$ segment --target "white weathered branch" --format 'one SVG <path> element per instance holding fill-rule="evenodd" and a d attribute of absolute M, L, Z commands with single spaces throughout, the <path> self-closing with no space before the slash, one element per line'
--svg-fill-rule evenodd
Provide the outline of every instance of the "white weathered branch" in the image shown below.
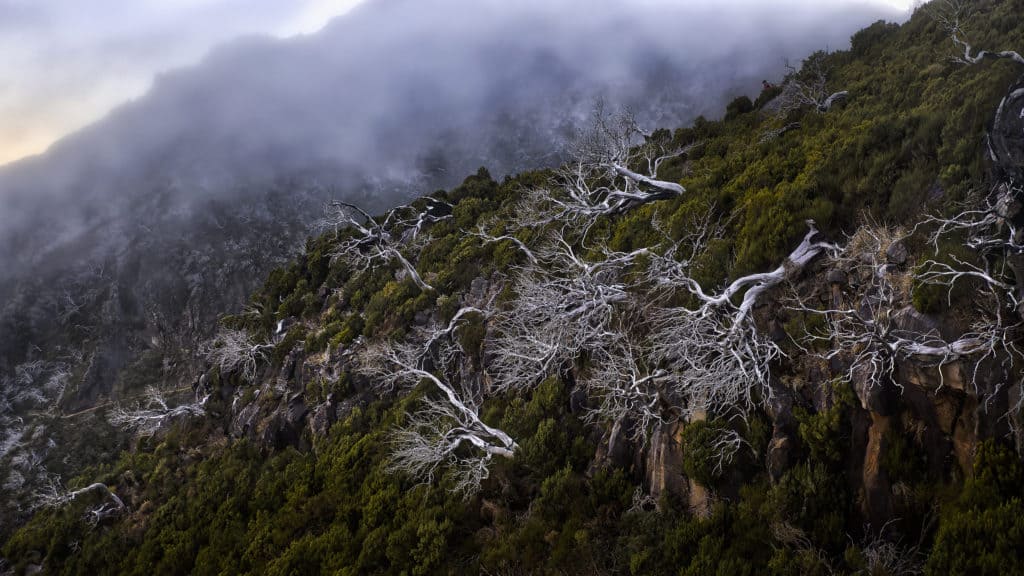
<path fill-rule="evenodd" d="M 530 264 L 535 266 L 539 264 L 537 258 L 534 253 L 524 242 L 512 235 L 508 234 L 494 235 L 487 231 L 489 227 L 488 223 L 480 223 L 474 232 L 469 232 L 470 235 L 480 238 L 483 243 L 498 243 L 506 241 L 512 243 L 519 251 L 523 253 Z"/>
<path fill-rule="evenodd" d="M 612 324 L 617 309 L 627 304 L 633 286 L 625 280 L 625 273 L 639 258 L 652 254 L 646 248 L 627 253 L 604 251 L 602 260 L 590 261 L 580 255 L 560 234 L 548 245 L 537 250 L 536 264 L 527 265 L 521 272 L 515 286 L 516 296 L 508 309 L 497 315 L 495 326 L 496 335 L 490 343 L 494 359 L 490 366 L 496 390 L 503 391 L 527 389 L 564 367 L 586 351 L 595 359 L 603 357 L 603 349 L 613 344 L 618 334 Z"/>
<path fill-rule="evenodd" d="M 681 184 L 658 177 L 658 172 L 665 162 L 686 154 L 693 146 L 672 149 L 646 136 L 631 114 L 609 115 L 599 103 L 592 126 L 578 135 L 570 149 L 571 160 L 559 169 L 552 187 L 532 190 L 523 201 L 516 217 L 519 226 L 538 226 L 552 223 L 573 224 L 584 234 L 598 217 L 620 214 L 647 203 L 679 196 L 687 192 Z"/>
<path fill-rule="evenodd" d="M 1008 59 L 1018 63 L 1024 65 L 1024 59 L 1019 52 L 1006 50 L 1000 51 L 978 50 L 975 54 L 975 49 L 965 37 L 965 26 L 971 16 L 969 3 L 962 0 L 936 0 L 932 9 L 932 15 L 946 30 L 954 44 L 961 53 L 954 58 L 954 62 L 971 65 L 979 63 L 986 59 Z"/>
<path fill-rule="evenodd" d="M 420 275 L 413 264 L 402 254 L 402 249 L 421 241 L 420 235 L 425 226 L 450 218 L 450 204 L 428 197 L 428 206 L 422 210 L 414 210 L 411 205 L 400 206 L 388 212 L 380 224 L 366 212 L 354 204 L 338 201 L 331 202 L 326 208 L 326 216 L 320 227 L 333 229 L 336 233 L 345 228 L 350 229 L 350 237 L 339 242 L 333 256 L 343 259 L 358 270 L 365 270 L 377 263 L 397 262 L 408 276 L 420 289 L 425 291 L 433 289 Z"/>
<path fill-rule="evenodd" d="M 88 510 L 85 514 L 85 518 L 91 525 L 95 526 L 108 519 L 122 515 L 127 511 L 127 507 L 121 499 L 103 483 L 95 483 L 80 489 L 68 492 L 63 489 L 58 478 L 53 477 L 46 484 L 36 495 L 36 502 L 38 506 L 53 507 L 61 507 L 87 494 L 98 494 L 104 499 L 103 503 Z"/>
<path fill-rule="evenodd" d="M 651 314 L 653 330 L 653 356 L 670 370 L 674 393 L 683 415 L 689 418 L 711 410 L 730 411 L 751 409 L 758 397 L 764 399 L 770 396 L 770 365 L 783 353 L 773 341 L 760 333 L 751 315 L 754 306 L 767 292 L 780 284 L 790 275 L 802 269 L 821 253 L 836 250 L 834 245 L 816 240 L 818 233 L 813 221 L 808 221 L 809 231 L 783 264 L 771 272 L 749 275 L 736 279 L 718 294 L 709 294 L 681 269 L 676 276 L 667 276 L 677 287 L 694 295 L 700 304 L 697 308 L 682 307 L 658 310 Z M 739 305 L 733 302 L 742 293 Z"/>
<path fill-rule="evenodd" d="M 822 333 L 807 334 L 806 341 L 824 343 L 828 351 L 821 355 L 826 359 L 844 359 L 848 365 L 847 378 L 872 385 L 896 384 L 896 370 L 901 362 L 913 362 L 919 365 L 938 368 L 956 362 L 970 361 L 975 368 L 969 373 L 973 382 L 981 360 L 1001 358 L 1011 364 L 1019 354 L 1014 338 L 1015 328 L 1006 322 L 1004 293 L 1015 303 L 1013 287 L 980 268 L 954 257 L 954 262 L 964 268 L 958 269 L 949 264 L 928 260 L 915 278 L 920 282 L 952 288 L 959 279 L 970 278 L 984 282 L 976 295 L 982 317 L 975 321 L 969 331 L 952 340 L 945 340 L 936 328 L 919 328 L 921 322 L 910 303 L 910 287 L 915 277 L 884 261 L 889 248 L 900 235 L 890 230 L 862 227 L 851 239 L 844 250 L 833 258 L 835 265 L 846 271 L 853 284 L 849 302 L 835 301 L 824 309 L 797 303 L 793 308 L 802 312 L 824 316 L 828 328 Z M 939 370 L 940 381 L 945 375 Z"/>
<path fill-rule="evenodd" d="M 712 470 L 713 475 L 717 477 L 721 476 L 725 470 L 733 461 L 735 457 L 743 447 L 752 450 L 750 445 L 737 431 L 730 429 L 723 429 L 715 438 L 709 447 L 711 452 L 711 457 L 714 464 Z"/>
<path fill-rule="evenodd" d="M 674 411 L 668 370 L 648 367 L 647 361 L 642 355 L 641 348 L 622 338 L 609 348 L 580 382 L 597 401 L 598 405 L 588 411 L 587 421 L 612 423 L 615 431 L 624 422 L 632 423 L 630 439 L 646 442 L 651 430 L 658 425 L 677 420 L 679 412 Z"/>
<path fill-rule="evenodd" d="M 467 314 L 483 312 L 475 308 L 465 307 L 456 313 L 447 326 L 430 328 L 420 332 L 415 341 L 402 343 L 382 342 L 370 344 L 359 355 L 359 369 L 383 392 L 409 389 L 423 381 L 429 382 L 441 397 L 428 395 L 408 418 L 407 423 L 393 433 L 392 441 L 394 446 L 390 463 L 391 470 L 405 472 L 426 482 L 434 481 L 437 470 L 443 469 L 449 472 L 454 482 L 453 490 L 467 495 L 475 492 L 488 473 L 488 464 L 493 456 L 513 457 L 518 447 L 514 440 L 502 430 L 487 425 L 479 416 L 479 404 L 475 394 L 466 386 L 453 385 L 448 376 L 459 376 L 458 366 L 464 354 L 455 337 L 455 331 Z"/>
<path fill-rule="evenodd" d="M 846 99 L 849 95 L 847 90 L 834 91 L 828 90 L 828 73 L 823 62 L 825 55 L 819 53 L 812 56 L 806 60 L 800 70 L 787 64 L 790 73 L 778 98 L 778 110 L 782 114 L 805 108 L 810 108 L 820 113 L 827 113 L 838 101 Z M 792 123 L 785 128 L 791 130 Z"/>
<path fill-rule="evenodd" d="M 200 347 L 199 352 L 211 363 L 219 368 L 222 373 L 226 374 L 238 371 L 244 379 L 250 382 L 255 381 L 258 367 L 260 363 L 266 360 L 266 352 L 274 347 L 274 344 L 260 344 L 255 342 L 246 330 L 222 329 L 213 339 L 205 343 Z"/>
<path fill-rule="evenodd" d="M 151 436 L 169 423 L 184 417 L 200 416 L 205 413 L 205 405 L 209 396 L 201 397 L 194 402 L 180 405 L 173 408 L 169 407 L 161 392 L 157 389 L 151 387 L 148 391 L 146 402 L 131 409 L 120 406 L 111 411 L 108 415 L 109 422 L 116 427 L 132 432 L 137 436 Z"/>

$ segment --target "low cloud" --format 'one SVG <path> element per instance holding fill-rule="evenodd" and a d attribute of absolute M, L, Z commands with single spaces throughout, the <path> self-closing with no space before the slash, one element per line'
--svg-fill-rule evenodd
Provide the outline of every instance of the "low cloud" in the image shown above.
<path fill-rule="evenodd" d="M 379 208 L 403 195 L 453 183 L 483 164 L 496 175 L 556 162 L 560 144 L 586 119 L 596 97 L 616 107 L 631 107 L 647 127 L 677 127 L 700 115 L 718 116 L 728 98 L 757 92 L 762 78 L 780 78 L 785 57 L 795 62 L 815 49 L 846 47 L 850 33 L 877 19 L 898 17 L 900 13 L 874 2 L 789 0 L 769 3 L 737 0 L 709 2 L 574 0 L 556 2 L 536 0 L 370 0 L 315 34 L 290 38 L 248 37 L 217 48 L 198 65 L 159 76 L 149 93 L 54 146 L 47 154 L 0 170 L 0 262 L 31 264 L 56 245 L 67 244 L 98 225 L 114 228 L 149 216 L 135 213 L 156 187 L 173 198 L 173 210 L 186 210 L 197 200 L 232 201 L 259 183 L 287 179 L 365 196 Z M 160 17 L 156 6 L 179 6 L 152 37 L 126 33 L 89 47 L 76 69 L 135 70 L 162 47 L 160 33 L 198 21 L 207 36 L 245 4 L 254 15 L 225 26 L 241 30 L 261 19 L 285 15 L 282 2 L 228 0 L 167 2 L 138 2 L 136 19 Z M 0 0 L 0 14 L 37 27 L 56 26 L 86 9 L 76 0 L 58 0 L 45 4 Z M 88 10 L 126 8 L 121 0 L 101 0 Z M 48 82 L 76 83 L 42 68 L 36 75 Z M 308 0 L 304 15 L 324 10 L 325 3 Z M 106 29 L 99 25 L 78 35 L 103 35 Z"/>

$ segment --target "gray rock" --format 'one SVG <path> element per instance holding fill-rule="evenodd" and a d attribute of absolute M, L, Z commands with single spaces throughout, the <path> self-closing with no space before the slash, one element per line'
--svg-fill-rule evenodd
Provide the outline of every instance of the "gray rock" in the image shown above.
<path fill-rule="evenodd" d="M 336 410 L 333 400 L 333 396 L 329 396 L 326 402 L 315 407 L 309 418 L 308 423 L 310 430 L 315 438 L 325 438 L 329 432 L 330 428 L 336 420 Z"/>
<path fill-rule="evenodd" d="M 780 429 L 787 427 L 793 424 L 794 420 L 792 413 L 794 403 L 793 392 L 787 388 L 775 390 L 771 396 L 766 407 L 768 414 L 772 421 L 775 428 Z"/>
<path fill-rule="evenodd" d="M 895 313 L 894 318 L 897 328 L 910 333 L 927 334 L 940 334 L 939 325 L 934 318 L 923 314 L 919 312 L 910 305 L 901 309 Z"/>
<path fill-rule="evenodd" d="M 237 438 L 244 437 L 252 431 L 259 411 L 259 407 L 257 402 L 251 402 L 244 407 L 235 417 L 232 421 L 230 428 L 231 435 Z"/>
<path fill-rule="evenodd" d="M 831 269 L 826 275 L 825 280 L 830 284 L 846 285 L 847 280 L 847 275 L 844 271 L 836 269 Z"/>
<path fill-rule="evenodd" d="M 886 251 L 886 257 L 888 262 L 892 264 L 901 265 L 905 264 L 909 257 L 909 253 L 905 245 L 902 241 L 896 241 L 891 244 Z"/>
<path fill-rule="evenodd" d="M 898 390 L 893 382 L 884 378 L 878 381 L 871 377 L 870 369 L 860 368 L 853 371 L 852 386 L 856 395 L 860 402 L 863 409 L 879 415 L 886 416 L 895 412 L 896 401 L 898 397 Z"/>
<path fill-rule="evenodd" d="M 287 420 L 288 424 L 293 425 L 301 423 L 308 412 L 305 402 L 300 399 L 297 399 L 288 405 L 286 420 Z"/>
<path fill-rule="evenodd" d="M 1004 183 L 997 197 L 996 210 L 998 216 L 1004 219 L 1011 220 L 1020 214 L 1022 206 L 1020 201 L 1016 198 L 1008 185 Z"/>
<path fill-rule="evenodd" d="M 486 298 L 489 285 L 488 281 L 482 277 L 478 277 L 473 279 L 470 286 L 469 297 L 472 302 L 478 303 L 483 302 Z"/>
<path fill-rule="evenodd" d="M 666 493 L 681 497 L 687 497 L 690 490 L 689 482 L 683 474 L 682 462 L 683 458 L 681 439 L 682 423 L 661 425 L 654 431 L 648 444 L 643 459 L 645 482 L 652 498 L 659 499 Z"/>

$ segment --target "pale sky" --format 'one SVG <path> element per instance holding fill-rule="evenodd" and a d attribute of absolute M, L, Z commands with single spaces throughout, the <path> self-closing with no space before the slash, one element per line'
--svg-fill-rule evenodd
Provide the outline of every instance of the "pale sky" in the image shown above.
<path fill-rule="evenodd" d="M 119 104 L 144 94 L 158 73 L 198 62 L 213 46 L 243 35 L 262 34 L 283 37 L 314 32 L 335 16 L 345 13 L 362 0 L 0 0 L 0 165 L 42 151 L 59 138 L 98 119 Z"/>
<path fill-rule="evenodd" d="M 0 0 L 0 165 L 44 150 L 58 139 L 98 119 L 118 105 L 144 94 L 158 73 L 198 62 L 213 46 L 247 34 L 265 34 L 282 37 L 315 32 L 335 16 L 345 13 L 363 0 Z M 908 9 L 914 0 L 823 0 L 819 6 L 864 1 Z"/>

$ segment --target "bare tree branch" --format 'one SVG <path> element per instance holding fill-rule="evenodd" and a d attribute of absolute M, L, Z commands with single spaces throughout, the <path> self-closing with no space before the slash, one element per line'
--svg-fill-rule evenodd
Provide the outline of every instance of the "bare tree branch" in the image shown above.
<path fill-rule="evenodd" d="M 998 59 L 1009 59 L 1020 64 L 1024 64 L 1024 58 L 1016 51 L 990 51 L 982 49 L 974 53 L 975 49 L 966 38 L 965 28 L 972 15 L 972 8 L 969 1 L 963 0 L 935 0 L 932 5 L 932 17 L 945 28 L 954 44 L 962 53 L 953 59 L 956 63 L 973 65 L 982 62 L 985 58 Z"/>
<path fill-rule="evenodd" d="M 650 137 L 641 130 L 630 113 L 607 114 L 600 102 L 595 111 L 593 123 L 590 128 L 579 133 L 570 148 L 571 159 L 557 171 L 555 180 L 550 188 L 540 188 L 528 191 L 516 211 L 515 221 L 521 228 L 550 224 L 573 225 L 584 235 L 598 217 L 621 214 L 644 204 L 685 194 L 685 188 L 678 183 L 660 178 L 659 171 L 665 163 L 689 152 L 694 147 L 667 148 L 662 141 Z"/>
<path fill-rule="evenodd" d="M 712 470 L 712 474 L 717 477 L 722 475 L 727 467 L 732 463 L 736 455 L 745 447 L 749 450 L 753 450 L 749 443 L 737 432 L 731 429 L 723 429 L 715 438 L 709 447 L 712 454 L 712 460 L 714 463 Z"/>
<path fill-rule="evenodd" d="M 921 329 L 913 319 L 916 314 L 910 304 L 910 287 L 915 278 L 884 259 L 891 244 L 902 235 L 887 228 L 865 226 L 858 230 L 842 252 L 835 255 L 833 263 L 847 272 L 855 285 L 849 302 L 835 301 L 824 310 L 798 303 L 794 308 L 800 311 L 825 316 L 828 328 L 824 333 L 807 335 L 807 342 L 824 342 L 829 350 L 822 356 L 826 359 L 841 358 L 848 363 L 847 377 L 854 381 L 863 381 L 872 384 L 896 383 L 895 372 L 899 362 L 912 361 L 923 366 L 940 367 L 955 362 L 970 360 L 974 366 L 970 377 L 974 382 L 981 360 L 1001 358 L 1011 364 L 1020 353 L 1015 342 L 1016 327 L 1007 323 L 1004 312 L 1006 306 L 1000 294 L 1010 288 L 981 269 L 955 258 L 965 268 L 960 270 L 944 263 L 929 261 L 917 275 L 919 281 L 951 288 L 955 281 L 968 277 L 983 280 L 982 288 L 976 293 L 976 300 L 984 303 L 977 308 L 983 315 L 972 324 L 970 331 L 949 342 L 933 328 Z"/>
<path fill-rule="evenodd" d="M 759 332 L 751 314 L 756 303 L 764 294 L 804 267 L 820 253 L 837 249 L 834 245 L 816 240 L 818 232 L 813 222 L 808 221 L 809 231 L 783 264 L 771 272 L 749 275 L 736 279 L 718 294 L 709 294 L 694 280 L 684 273 L 668 277 L 675 285 L 696 297 L 700 305 L 696 308 L 680 307 L 652 311 L 652 354 L 671 371 L 675 395 L 683 415 L 688 419 L 711 410 L 746 410 L 752 408 L 759 393 L 762 398 L 770 397 L 770 365 L 783 354 L 774 342 Z M 732 301 L 743 293 L 739 305 Z"/>
<path fill-rule="evenodd" d="M 615 431 L 623 422 L 632 422 L 630 440 L 646 442 L 650 431 L 657 426 L 676 419 L 679 414 L 672 411 L 669 371 L 658 368 L 650 368 L 639 347 L 621 337 L 615 344 L 607 349 L 606 353 L 580 382 L 590 394 L 598 399 L 599 404 L 587 412 L 587 420 L 591 422 L 611 422 Z"/>
<path fill-rule="evenodd" d="M 321 224 L 322 228 L 332 229 L 337 233 L 344 228 L 351 230 L 351 237 L 340 242 L 333 256 L 343 259 L 359 270 L 366 270 L 375 263 L 397 261 L 410 279 L 423 291 L 434 289 L 422 279 L 415 267 L 402 253 L 403 247 L 414 247 L 425 239 L 420 237 L 425 227 L 451 217 L 449 204 L 426 196 L 427 207 L 419 211 L 411 205 L 400 206 L 388 212 L 380 223 L 356 205 L 339 201 L 331 202 L 326 208 L 326 215 Z"/>
<path fill-rule="evenodd" d="M 222 373 L 226 374 L 238 371 L 244 379 L 250 382 L 255 381 L 259 364 L 266 360 L 266 352 L 274 347 L 273 343 L 263 344 L 256 343 L 245 329 L 222 329 L 215 337 L 201 346 L 199 352 L 210 362 L 219 368 Z"/>
<path fill-rule="evenodd" d="M 796 110 L 808 107 L 817 112 L 822 113 L 828 112 L 835 103 L 848 97 L 848 91 L 829 91 L 828 86 L 828 71 L 823 61 L 827 54 L 823 53 L 817 53 L 808 58 L 799 70 L 787 63 L 786 66 L 790 72 L 778 100 L 778 109 L 780 114 L 784 115 Z M 787 124 L 786 130 L 793 129 Z"/>
<path fill-rule="evenodd" d="M 477 492 L 481 482 L 488 477 L 488 465 L 493 456 L 512 458 L 519 446 L 508 434 L 483 422 L 479 415 L 479 393 L 473 391 L 463 379 L 459 385 L 452 385 L 450 377 L 458 377 L 460 373 L 457 366 L 465 354 L 454 337 L 456 329 L 468 314 L 482 312 L 475 308 L 462 308 L 445 327 L 435 327 L 423 330 L 410 342 L 401 343 L 385 342 L 370 344 L 359 354 L 359 371 L 371 378 L 382 392 L 408 389 L 425 380 L 441 393 L 440 397 L 427 396 L 407 419 L 406 424 L 395 431 L 392 438 L 393 450 L 390 463 L 391 470 L 406 473 L 425 482 L 433 482 L 438 470 L 447 470 L 454 482 L 453 491 L 467 495 Z"/>
<path fill-rule="evenodd" d="M 131 431 L 137 436 L 150 436 L 154 434 L 168 423 L 181 418 L 193 416 L 202 416 L 205 412 L 205 405 L 210 395 L 199 398 L 194 402 L 183 404 L 173 408 L 169 407 L 161 392 L 157 388 L 149 387 L 146 402 L 131 409 L 117 407 L 108 414 L 108 421 L 116 427 Z"/>
<path fill-rule="evenodd" d="M 496 335 L 490 342 L 494 358 L 490 366 L 496 391 L 504 391 L 528 389 L 577 358 L 586 350 L 595 360 L 606 355 L 601 351 L 617 340 L 617 332 L 612 325 L 616 310 L 626 305 L 630 299 L 631 284 L 625 280 L 625 272 L 640 258 L 652 254 L 647 248 L 625 253 L 602 250 L 603 259 L 592 261 L 582 257 L 559 232 L 549 243 L 536 251 L 535 261 L 522 269 L 515 286 L 516 296 L 509 308 L 497 316 L 495 324 Z"/>
<path fill-rule="evenodd" d="M 108 519 L 122 515 L 127 511 L 127 507 L 121 499 L 103 483 L 94 483 L 83 488 L 68 492 L 62 486 L 58 477 L 52 477 L 35 496 L 37 505 L 47 507 L 61 507 L 87 494 L 98 494 L 104 499 L 103 503 L 87 510 L 84 517 L 90 525 L 95 526 Z"/>

